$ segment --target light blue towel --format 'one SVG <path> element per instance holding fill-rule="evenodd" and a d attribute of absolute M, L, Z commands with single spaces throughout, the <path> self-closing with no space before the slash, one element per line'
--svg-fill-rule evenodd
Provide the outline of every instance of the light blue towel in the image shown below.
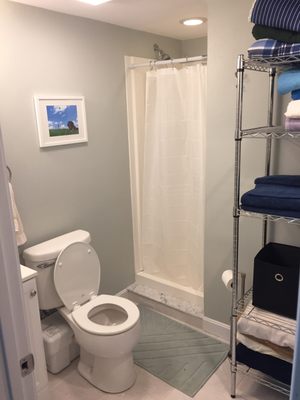
<path fill-rule="evenodd" d="M 278 91 L 281 95 L 300 89 L 300 69 L 294 69 L 286 71 L 285 71 L 279 75 L 278 80 Z"/>

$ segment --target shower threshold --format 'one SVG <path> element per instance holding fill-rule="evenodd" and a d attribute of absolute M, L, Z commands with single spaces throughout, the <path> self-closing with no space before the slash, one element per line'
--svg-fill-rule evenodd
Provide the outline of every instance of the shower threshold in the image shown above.
<path fill-rule="evenodd" d="M 195 289 L 177 284 L 168 280 L 143 272 L 139 272 L 136 276 L 136 282 L 128 288 L 129 292 L 135 293 L 183 312 L 199 318 L 203 318 L 203 292 L 195 290 Z"/>

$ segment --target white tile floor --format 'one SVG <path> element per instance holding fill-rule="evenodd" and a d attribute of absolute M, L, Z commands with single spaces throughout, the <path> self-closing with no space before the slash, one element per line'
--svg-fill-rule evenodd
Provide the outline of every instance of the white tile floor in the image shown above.
<path fill-rule="evenodd" d="M 92 386 L 83 378 L 78 373 L 76 367 L 78 360 L 75 360 L 72 364 L 58 375 L 49 374 L 49 382 L 48 389 L 41 393 L 39 400 L 118 400 L 122 399 L 127 400 L 187 400 L 191 398 L 189 397 L 160 380 L 137 366 L 137 380 L 134 386 L 127 391 L 120 394 L 109 394 L 101 392 Z M 227 359 L 209 380 L 195 396 L 194 400 L 222 400 L 231 399 L 229 393 L 230 379 L 229 365 Z M 255 383 L 246 376 L 239 375 L 237 381 L 237 399 L 244 400 L 287 400 L 287 397 L 267 388 Z"/>

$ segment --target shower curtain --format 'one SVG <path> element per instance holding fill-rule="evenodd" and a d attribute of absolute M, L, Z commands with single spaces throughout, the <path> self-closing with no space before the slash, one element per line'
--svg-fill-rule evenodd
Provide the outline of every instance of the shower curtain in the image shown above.
<path fill-rule="evenodd" d="M 204 155 L 206 123 L 206 66 L 200 64 L 177 69 L 172 67 L 147 72 L 146 81 L 146 109 L 145 132 L 141 230 L 142 234 L 142 266 L 145 272 L 197 290 L 203 290 L 204 195 Z"/>

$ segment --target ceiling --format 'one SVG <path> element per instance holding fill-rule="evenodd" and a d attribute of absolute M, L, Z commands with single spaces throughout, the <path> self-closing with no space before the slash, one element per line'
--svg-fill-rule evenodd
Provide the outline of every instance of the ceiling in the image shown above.
<path fill-rule="evenodd" d="M 16 2 L 76 16 L 84 17 L 109 23 L 129 28 L 157 34 L 182 40 L 190 39 L 207 36 L 207 22 L 197 27 L 190 27 L 180 24 L 178 20 L 191 17 L 207 17 L 207 9 L 206 0 L 116 0 L 97 6 L 93 6 L 74 0 L 11 0 Z"/>

